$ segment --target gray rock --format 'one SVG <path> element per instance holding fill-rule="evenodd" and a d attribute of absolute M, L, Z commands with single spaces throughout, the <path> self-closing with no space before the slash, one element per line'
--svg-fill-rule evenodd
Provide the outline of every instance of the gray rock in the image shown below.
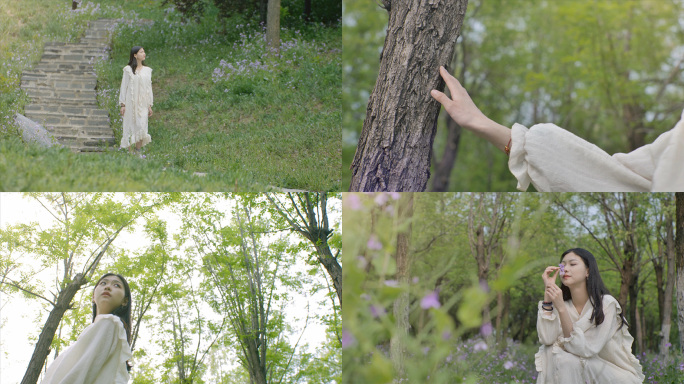
<path fill-rule="evenodd" d="M 61 146 L 55 137 L 43 127 L 39 124 L 20 114 L 16 114 L 15 119 L 19 127 L 19 131 L 26 143 L 35 143 L 44 147 Z"/>

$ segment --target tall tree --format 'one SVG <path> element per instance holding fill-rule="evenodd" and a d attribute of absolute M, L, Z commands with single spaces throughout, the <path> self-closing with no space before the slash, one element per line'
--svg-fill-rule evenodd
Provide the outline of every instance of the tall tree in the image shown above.
<path fill-rule="evenodd" d="M 424 191 L 428 182 L 432 146 L 440 107 L 438 103 L 430 98 L 430 89 L 444 90 L 444 83 L 437 71 L 440 65 L 446 67 L 450 63 L 467 7 L 468 0 L 438 0 L 430 2 L 429 6 L 418 0 L 403 2 L 383 0 L 383 4 L 389 15 L 389 24 L 381 58 L 378 78 L 368 103 L 366 117 L 352 165 L 352 178 L 350 191 Z"/>
<path fill-rule="evenodd" d="M 485 291 L 489 291 L 489 283 L 490 273 L 494 272 L 503 265 L 504 254 L 502 241 L 507 231 L 508 220 L 507 207 L 511 205 L 510 195 L 498 194 L 488 194 L 480 193 L 470 195 L 468 218 L 468 238 L 472 255 L 478 266 L 477 276 L 481 285 Z M 483 308 L 483 321 L 491 326 L 491 317 L 488 305 Z M 502 310 L 504 306 L 504 295 L 499 297 Z"/>
<path fill-rule="evenodd" d="M 210 281 L 213 288 L 208 296 L 209 305 L 224 316 L 228 328 L 228 337 L 233 341 L 240 363 L 249 374 L 251 383 L 260 384 L 283 381 L 292 371 L 289 358 L 296 352 L 297 345 L 291 346 L 285 336 L 286 326 L 284 322 L 283 307 L 287 301 L 288 291 L 301 288 L 303 276 L 298 273 L 290 273 L 289 266 L 293 261 L 293 253 L 299 248 L 293 247 L 283 235 L 272 238 L 272 220 L 263 204 L 250 196 L 235 197 L 232 201 L 223 203 L 224 210 L 211 206 L 220 204 L 225 199 L 214 195 L 201 196 L 191 207 L 185 208 L 187 218 L 184 231 L 192 242 L 203 263 L 202 270 Z M 230 205 L 230 213 L 225 212 L 225 203 Z"/>
<path fill-rule="evenodd" d="M 37 282 L 31 280 L 35 271 L 23 271 L 19 277 L 10 272 L 3 277 L 3 289 L 18 290 L 45 301 L 51 308 L 50 312 L 40 334 L 21 384 L 35 384 L 44 365 L 56 332 L 66 311 L 72 308 L 72 301 L 79 290 L 90 281 L 107 251 L 122 231 L 128 228 L 139 218 L 151 212 L 162 204 L 162 199 L 152 195 L 126 195 L 120 198 L 105 194 L 74 194 L 63 193 L 59 194 L 30 194 L 54 219 L 53 227 L 42 229 L 36 224 L 20 225 L 0 230 L 7 250 L 35 256 L 46 265 L 56 268 L 61 275 L 55 283 L 53 297 L 48 298 L 46 293 L 40 292 Z M 19 274 L 20 268 L 16 265 L 15 272 Z M 3 259 L 7 255 L 0 255 Z"/>
<path fill-rule="evenodd" d="M 675 247 L 677 276 L 676 275 L 677 282 L 677 322 L 679 331 L 680 343 L 680 351 L 684 353 L 684 192 L 675 192 L 676 208 L 676 234 Z"/>
<path fill-rule="evenodd" d="M 334 240 L 331 249 L 331 239 L 333 235 L 333 229 L 330 225 L 329 220 L 328 194 L 324 192 L 318 193 L 288 193 L 285 197 L 281 194 L 267 194 L 266 196 L 274 209 L 274 213 L 284 219 L 289 229 L 299 234 L 308 240 L 315 247 L 317 260 L 326 270 L 332 281 L 341 308 L 342 304 L 342 268 L 339 262 L 341 248 L 339 239 Z M 333 248 L 337 248 L 334 253 Z"/>

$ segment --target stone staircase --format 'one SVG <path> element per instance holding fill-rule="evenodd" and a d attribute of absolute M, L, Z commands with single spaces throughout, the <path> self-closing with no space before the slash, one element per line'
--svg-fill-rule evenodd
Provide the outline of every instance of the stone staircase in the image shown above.
<path fill-rule="evenodd" d="M 118 22 L 114 19 L 100 19 L 89 23 L 85 36 L 77 43 L 46 43 L 41 60 L 33 70 L 22 72 L 21 87 L 31 97 L 31 103 L 25 107 L 25 116 L 43 125 L 63 145 L 76 152 L 102 152 L 109 146 L 116 145 L 113 131 L 110 126 L 108 112 L 97 107 L 96 90 L 97 80 L 94 67 L 94 62 L 100 58 L 108 59 L 110 28 Z"/>

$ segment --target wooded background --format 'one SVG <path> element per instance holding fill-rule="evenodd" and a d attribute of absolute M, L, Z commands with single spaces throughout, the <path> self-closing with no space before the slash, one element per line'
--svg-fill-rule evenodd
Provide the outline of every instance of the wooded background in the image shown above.
<path fill-rule="evenodd" d="M 14 314 L 6 306 L 38 301 L 43 308 L 33 322 L 34 330 L 25 342 L 36 346 L 27 367 L 16 364 L 30 356 L 16 356 L 16 348 L 3 342 L 2 349 L 12 372 L 24 372 L 22 384 L 37 383 L 44 368 L 91 323 L 92 284 L 105 272 L 121 273 L 129 282 L 133 298 L 131 347 L 134 353 L 132 376 L 135 383 L 274 383 L 331 382 L 340 378 L 341 268 L 340 198 L 322 193 L 282 194 L 28 194 L 18 203 L 39 211 L 40 221 L 30 217 L 6 217 L 8 208 L 0 212 L 0 290 L 3 296 L 2 322 Z M 315 328 L 320 334 L 306 338 L 321 340 L 316 346 L 301 341 L 304 334 Z M 13 330 L 3 327 L 4 338 Z"/>
<path fill-rule="evenodd" d="M 609 153 L 627 152 L 653 140 L 660 134 L 672 128 L 679 119 L 683 108 L 684 84 L 681 74 L 684 61 L 684 24 L 680 22 L 684 12 L 682 0 L 570 0 L 556 1 L 534 0 L 469 0 L 461 32 L 449 70 L 459 79 L 480 109 L 493 120 L 510 127 L 516 122 L 527 126 L 550 121 L 597 145 Z M 376 2 L 345 0 L 343 6 L 343 136 L 344 191 L 348 189 L 351 176 L 349 169 L 367 112 L 366 105 L 377 78 L 390 11 L 383 8 Z M 468 132 L 464 133 L 442 112 L 432 151 L 431 174 L 426 190 L 441 191 L 514 191 L 517 183 L 508 170 L 506 156 L 491 145 Z M 426 35 L 439 35 L 442 26 L 428 24 L 417 26 Z M 437 68 L 424 68 L 427 77 L 439 78 Z M 402 94 L 412 94 L 408 80 Z"/>
<path fill-rule="evenodd" d="M 435 382 L 450 382 L 459 376 L 465 382 L 493 382 L 493 377 L 472 367 L 479 364 L 466 354 L 459 357 L 458 349 L 472 338 L 481 340 L 481 349 L 494 349 L 497 353 L 486 353 L 493 367 L 510 358 L 508 344 L 528 345 L 530 351 L 518 355 L 521 361 L 529 361 L 538 346 L 536 326 L 538 302 L 543 299 L 542 273 L 546 267 L 558 265 L 562 251 L 578 247 L 587 249 L 596 257 L 603 281 L 622 307 L 634 340 L 633 353 L 641 358 L 660 362 L 681 368 L 684 322 L 684 230 L 684 217 L 674 218 L 684 213 L 684 196 L 678 196 L 676 211 L 674 194 L 644 193 L 529 194 L 513 193 L 399 193 L 355 194 L 344 194 L 344 246 L 348 265 L 345 271 L 345 302 L 343 382 L 374 380 L 379 383 L 406 378 L 411 382 L 420 382 L 428 377 Z M 524 378 L 533 382 L 534 364 L 531 369 Z M 509 382 L 496 375 L 496 382 Z M 679 290 L 674 290 L 677 278 Z"/>

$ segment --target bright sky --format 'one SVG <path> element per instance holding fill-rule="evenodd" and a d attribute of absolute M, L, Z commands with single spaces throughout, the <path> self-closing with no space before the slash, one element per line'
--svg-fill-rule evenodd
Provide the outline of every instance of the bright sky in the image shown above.
<path fill-rule="evenodd" d="M 0 291 L 0 384 L 15 384 L 21 381 L 40 331 L 49 312 L 43 309 L 42 300 L 29 300 L 18 294 L 8 295 Z M 43 228 L 49 227 L 53 219 L 39 204 L 18 193 L 0 193 L 0 228 L 4 228 L 7 224 L 37 222 Z M 292 324 L 294 332 L 288 336 L 293 345 L 301 333 L 306 317 L 307 301 L 310 306 L 310 313 L 332 313 L 329 302 L 325 297 L 323 291 L 315 296 L 306 296 L 291 293 L 292 301 L 285 309 L 287 323 Z M 304 344 L 309 344 L 308 351 L 312 352 L 325 341 L 325 326 L 311 318 L 297 350 Z M 123 233 L 112 244 L 119 248 L 140 249 L 149 243 L 147 239 L 138 233 Z M 161 356 L 162 353 L 153 341 L 151 331 L 143 327 L 136 346 L 145 346 L 149 356 Z M 158 212 L 158 216 L 167 221 L 169 234 L 177 232 L 181 224 L 180 218 L 169 212 Z M 41 271 L 35 278 L 48 284 L 55 279 L 55 271 L 51 267 Z M 299 257 L 293 270 L 307 271 L 307 266 Z M 39 266 L 38 261 L 26 258 L 22 258 L 23 263 Z M 330 225 L 339 220 L 339 215 L 330 212 Z M 92 283 L 81 290 L 92 290 Z M 324 276 L 317 276 L 325 284 Z M 317 304 L 325 301 L 323 307 Z M 52 362 L 52 354 L 47 361 Z M 336 204 L 331 201 L 329 205 Z"/>

